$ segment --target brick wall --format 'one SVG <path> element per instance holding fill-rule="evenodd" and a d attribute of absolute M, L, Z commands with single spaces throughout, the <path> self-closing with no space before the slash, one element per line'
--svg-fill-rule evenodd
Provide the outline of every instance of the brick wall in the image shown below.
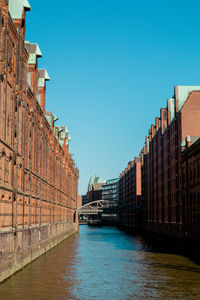
<path fill-rule="evenodd" d="M 46 84 L 44 80 L 44 88 L 39 87 L 38 83 L 39 75 L 37 56 L 34 64 L 29 62 L 29 58 L 32 53 L 29 46 L 24 43 L 25 29 L 25 9 L 21 19 L 12 19 L 8 11 L 7 1 L 0 0 L 0 223 L 1 255 L 0 259 L 5 261 L 11 254 L 6 245 L 3 241 L 14 237 L 17 233 L 25 230 L 24 236 L 31 235 L 32 229 L 36 227 L 38 238 L 42 229 L 46 226 L 47 231 L 51 233 L 50 227 L 65 223 L 69 225 L 57 227 L 60 241 L 61 235 L 67 236 L 66 230 L 73 232 L 74 213 L 77 207 L 78 187 L 78 170 L 68 150 L 68 134 L 65 127 L 58 128 L 54 125 L 53 114 L 49 113 L 52 117 L 52 122 L 48 122 L 45 107 L 45 96 Z M 50 247 L 48 241 L 55 245 L 56 237 L 56 232 L 45 239 L 45 247 Z M 42 102 L 38 102 L 38 94 L 42 95 Z M 35 246 L 33 241 L 25 246 L 30 247 Z M 13 247 L 13 258 L 18 250 Z M 9 258 L 10 264 L 12 266 L 12 258 Z M 46 249 L 41 249 L 42 253 Z M 35 48 L 34 44 L 30 47 Z M 31 78 L 28 80 L 29 74 Z"/>
<path fill-rule="evenodd" d="M 142 206 L 142 223 L 143 229 L 159 234 L 163 234 L 168 236 L 182 239 L 189 235 L 200 242 L 198 217 L 200 206 L 199 198 L 200 192 L 200 188 L 198 183 L 183 188 L 182 181 L 182 173 L 186 172 L 186 157 L 191 156 L 189 164 L 187 168 L 188 175 L 192 173 L 196 173 L 195 177 L 197 182 L 199 163 L 199 145 L 196 150 L 186 151 L 182 157 L 182 145 L 187 135 L 193 138 L 200 137 L 200 87 L 175 87 L 175 97 L 167 100 L 167 107 L 160 110 L 160 117 L 155 119 L 155 124 L 151 125 L 146 138 L 145 145 L 140 152 L 141 170 L 141 175 L 136 176 L 132 170 L 135 166 L 135 162 L 129 163 L 127 168 L 121 173 L 120 180 L 120 198 L 121 208 L 120 217 L 124 225 L 130 227 L 137 227 L 137 222 L 138 214 L 132 214 L 124 209 L 129 203 L 134 203 L 134 198 L 137 194 L 132 187 L 132 182 L 136 182 L 140 185 L 142 180 L 141 208 Z M 134 204 L 136 212 L 137 205 Z M 191 229 L 189 232 L 189 223 Z"/>

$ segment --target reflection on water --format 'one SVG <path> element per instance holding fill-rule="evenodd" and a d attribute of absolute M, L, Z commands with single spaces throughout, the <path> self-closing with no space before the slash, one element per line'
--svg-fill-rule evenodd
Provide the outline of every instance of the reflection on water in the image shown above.
<path fill-rule="evenodd" d="M 200 267 L 185 257 L 165 250 L 164 247 L 160 247 L 138 236 L 132 236 L 120 231 L 116 228 L 108 227 L 97 228 L 85 226 L 80 226 L 80 233 L 68 239 L 46 254 L 0 285 L 0 300 L 17 300 L 70 299 L 91 300 L 96 299 L 100 300 L 115 299 L 119 300 L 140 299 L 200 299 Z"/>

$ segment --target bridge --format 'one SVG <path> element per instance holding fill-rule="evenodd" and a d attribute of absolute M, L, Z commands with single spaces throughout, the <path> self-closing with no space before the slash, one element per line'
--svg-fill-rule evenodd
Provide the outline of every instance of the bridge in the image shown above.
<path fill-rule="evenodd" d="M 111 200 L 99 200 L 91 202 L 90 202 L 77 209 L 76 211 L 80 216 L 80 214 L 85 215 L 97 215 L 109 210 L 113 210 L 112 211 L 116 210 L 116 202 Z"/>

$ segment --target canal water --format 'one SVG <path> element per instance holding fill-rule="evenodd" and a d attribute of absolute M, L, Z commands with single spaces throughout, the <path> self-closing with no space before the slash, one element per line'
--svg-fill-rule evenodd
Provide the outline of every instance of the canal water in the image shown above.
<path fill-rule="evenodd" d="M 133 236 L 123 232 L 116 228 L 112 227 L 89 227 L 83 224 L 80 228 L 80 233 L 69 238 L 0 285 L 0 300 L 37 300 L 50 299 L 68 300 L 72 299 L 89 300 L 95 299 L 100 300 L 159 299 L 200 299 L 200 266 L 194 262 L 187 258 L 155 244 L 139 236 Z"/>

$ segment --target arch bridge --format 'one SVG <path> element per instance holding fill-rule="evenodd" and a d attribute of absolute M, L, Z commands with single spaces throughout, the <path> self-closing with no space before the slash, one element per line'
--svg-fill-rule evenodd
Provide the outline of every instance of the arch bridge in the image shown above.
<path fill-rule="evenodd" d="M 90 202 L 77 209 L 76 211 L 80 216 L 80 214 L 87 215 L 96 215 L 102 213 L 103 213 L 103 211 L 111 209 L 112 210 L 116 208 L 116 202 L 111 200 L 99 200 L 91 202 Z"/>

